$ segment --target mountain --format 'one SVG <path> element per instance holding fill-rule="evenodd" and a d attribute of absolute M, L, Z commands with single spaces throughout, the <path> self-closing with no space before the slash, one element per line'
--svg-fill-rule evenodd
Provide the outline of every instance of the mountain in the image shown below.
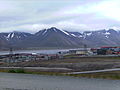
<path fill-rule="evenodd" d="M 8 43 L 6 39 L 5 38 L 4 34 L 0 33 L 0 49 L 3 48 L 7 47 L 8 45 Z"/>
<path fill-rule="evenodd" d="M 119 46 L 120 44 L 120 32 L 112 29 L 108 29 L 110 30 L 106 30 L 92 31 L 87 31 L 83 33 L 83 35 L 84 39 L 93 43 L 94 43 L 95 48 L 96 47 L 101 46 Z"/>
<path fill-rule="evenodd" d="M 27 33 L 23 32 L 16 32 L 16 31 L 8 33 L 0 33 L 0 49 L 3 48 L 7 48 L 12 46 L 18 48 L 25 48 L 42 47 L 40 48 L 49 47 L 66 48 L 71 48 L 84 47 L 82 46 L 87 45 L 89 47 L 93 47 L 110 46 L 120 46 L 120 31 L 117 31 L 113 29 L 106 30 L 90 31 L 86 31 L 82 33 L 78 32 L 70 32 L 66 30 L 61 30 L 56 28 L 56 27 L 52 27 L 47 29 L 41 30 L 34 34 Z"/>
<path fill-rule="evenodd" d="M 11 47 L 12 46 L 17 47 L 18 43 L 22 42 L 21 43 L 23 42 L 21 41 L 23 41 L 27 38 L 31 36 L 32 36 L 32 34 L 23 32 L 19 32 L 13 31 L 15 32 L 5 33 L 0 33 L 0 42 L 3 42 L 0 44 L 2 48 L 3 47 Z"/>
<path fill-rule="evenodd" d="M 27 46 L 32 47 L 81 47 L 79 46 L 83 43 L 81 41 L 83 40 L 79 38 L 74 36 L 71 34 L 65 31 L 57 29 L 58 28 L 53 27 L 52 28 L 41 30 L 38 32 L 34 34 L 34 36 L 29 38 L 24 41 L 24 44 L 25 42 Z"/>

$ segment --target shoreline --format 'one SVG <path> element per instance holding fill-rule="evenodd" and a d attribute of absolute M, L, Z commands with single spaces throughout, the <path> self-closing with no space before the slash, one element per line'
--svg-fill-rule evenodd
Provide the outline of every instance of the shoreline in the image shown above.
<path fill-rule="evenodd" d="M 30 48 L 26 49 L 28 48 L 24 49 L 25 48 L 21 49 L 14 49 L 13 47 L 14 51 L 18 51 L 31 50 L 61 50 L 64 49 L 62 50 L 67 49 L 75 49 L 84 48 L 82 47 L 70 48 L 72 47 L 68 48 L 67 47 L 65 48 L 64 48 L 60 47 L 62 48 L 52 47 L 48 47 L 44 48 L 45 47 L 41 48 Z M 1 50 L 0 48 L 0 51 L 9 51 L 9 49 L 8 49 L 3 50 L 5 49 Z"/>

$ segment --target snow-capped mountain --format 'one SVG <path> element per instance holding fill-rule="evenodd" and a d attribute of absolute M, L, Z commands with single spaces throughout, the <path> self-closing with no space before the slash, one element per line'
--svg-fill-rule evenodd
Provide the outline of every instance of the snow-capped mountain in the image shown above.
<path fill-rule="evenodd" d="M 33 34 L 23 32 L 19 32 L 15 31 L 14 32 L 6 33 L 0 33 L 0 35 L 4 38 L 9 41 L 12 40 L 21 40 L 32 35 Z"/>
<path fill-rule="evenodd" d="M 3 47 L 6 45 L 8 48 L 10 45 L 14 46 L 18 46 L 16 44 L 23 41 L 27 38 L 31 36 L 33 34 L 23 32 L 19 32 L 13 31 L 15 32 L 5 33 L 0 33 L 0 41 L 5 43 L 3 44 L 5 45 L 2 44 Z"/>
<path fill-rule="evenodd" d="M 82 44 L 79 40 L 81 39 L 74 36 L 66 31 L 58 29 L 54 27 L 51 28 L 42 30 L 41 30 L 38 32 L 34 34 L 34 36 L 24 41 L 24 43 L 25 41 L 27 45 L 31 47 L 36 47 L 34 46 L 39 47 L 79 47 L 80 44 Z M 30 43 L 35 43 L 33 44 L 28 44 Z"/>
<path fill-rule="evenodd" d="M 108 29 L 110 30 L 102 30 L 96 31 L 84 32 L 83 35 L 84 39 L 93 43 L 94 43 L 95 46 L 101 46 L 105 45 L 110 46 L 114 45 L 115 46 L 119 46 L 120 44 L 120 32 L 112 29 Z"/>
<path fill-rule="evenodd" d="M 38 32 L 34 34 L 27 33 L 23 32 L 16 32 L 4 33 L 0 33 L 0 47 L 9 47 L 11 45 L 17 47 L 25 48 L 34 47 L 72 47 L 70 48 L 78 47 L 82 47 L 86 44 L 88 47 L 92 47 L 107 46 L 120 46 L 120 31 L 117 31 L 113 29 L 106 30 L 92 31 L 86 31 L 82 33 L 76 32 L 70 32 L 66 30 L 56 29 L 58 28 L 52 27 L 48 29 L 41 30 Z"/>

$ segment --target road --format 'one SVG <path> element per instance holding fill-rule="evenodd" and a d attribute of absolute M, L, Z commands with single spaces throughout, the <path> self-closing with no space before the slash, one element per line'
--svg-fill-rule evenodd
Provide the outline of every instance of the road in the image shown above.
<path fill-rule="evenodd" d="M 75 72 L 67 73 L 68 74 L 87 74 L 91 73 L 104 72 L 116 71 L 120 71 L 120 68 L 117 68 L 113 69 L 108 69 L 100 70 L 88 71 L 79 72 Z"/>

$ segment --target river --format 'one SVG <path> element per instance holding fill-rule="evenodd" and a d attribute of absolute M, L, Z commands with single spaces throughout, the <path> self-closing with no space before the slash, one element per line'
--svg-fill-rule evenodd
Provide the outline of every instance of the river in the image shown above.
<path fill-rule="evenodd" d="M 96 79 L 80 78 L 76 77 L 60 76 L 56 76 L 40 75 L 24 74 L 20 74 L 4 73 L 0 73 L 0 90 L 120 90 L 120 80 L 114 80 L 100 79 Z"/>

